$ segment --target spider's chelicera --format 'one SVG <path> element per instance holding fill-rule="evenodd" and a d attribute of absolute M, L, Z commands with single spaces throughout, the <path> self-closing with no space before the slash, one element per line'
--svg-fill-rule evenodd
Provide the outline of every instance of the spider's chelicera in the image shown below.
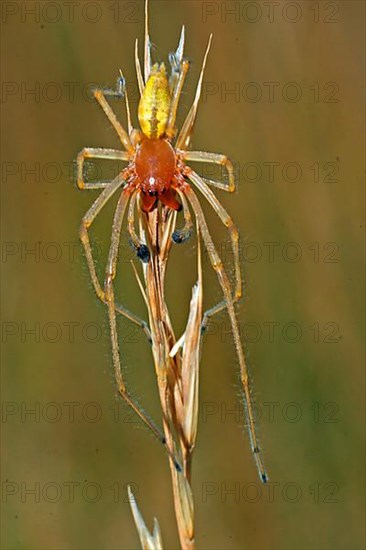
<path fill-rule="evenodd" d="M 205 314 L 203 326 L 207 324 L 209 317 L 224 309 L 228 311 L 240 367 L 241 379 L 243 385 L 248 428 L 252 449 L 261 480 L 265 482 L 267 478 L 261 459 L 255 428 L 247 370 L 234 308 L 234 303 L 241 297 L 242 288 L 239 258 L 238 232 L 231 218 L 210 188 L 214 187 L 230 192 L 235 190 L 233 165 L 224 154 L 188 150 L 190 143 L 200 98 L 204 71 L 212 38 L 211 34 L 206 50 L 194 100 L 179 133 L 176 128 L 177 109 L 183 86 L 189 67 L 189 62 L 183 58 L 184 40 L 184 26 L 177 49 L 169 58 L 171 69 L 169 76 L 164 64 L 152 64 L 150 42 L 146 19 L 143 75 L 138 55 L 138 44 L 136 40 L 135 58 L 140 97 L 138 109 L 139 129 L 134 129 L 131 122 L 129 103 L 123 75 L 118 78 L 116 90 L 94 89 L 94 96 L 118 134 L 124 150 L 86 147 L 77 156 L 77 184 L 80 189 L 102 189 L 101 193 L 83 218 L 80 230 L 80 235 L 94 287 L 99 298 L 108 305 L 112 340 L 113 358 L 119 393 L 162 442 L 166 442 L 156 427 L 133 400 L 127 391 L 120 366 L 115 315 L 116 311 L 139 325 L 149 335 L 148 325 L 115 301 L 113 288 L 123 217 L 128 209 L 127 224 L 132 243 L 139 258 L 147 264 L 151 259 L 149 247 L 138 238 L 134 226 L 135 207 L 148 216 L 160 203 L 165 207 L 178 212 L 182 209 L 185 222 L 183 228 L 173 231 L 172 238 L 175 243 L 182 243 L 191 235 L 193 226 L 190 209 L 195 213 L 198 238 L 202 238 L 213 268 L 217 275 L 225 299 Z M 108 200 L 120 189 L 120 194 L 114 218 L 111 243 L 103 288 L 99 281 L 87 231 Z M 199 201 L 193 188 L 199 191 L 209 203 L 228 230 L 231 240 L 235 264 L 235 289 L 231 284 L 212 239 Z M 127 165 L 113 181 L 85 182 L 83 170 L 84 161 L 89 158 L 127 161 Z M 188 165 L 186 161 L 217 164 L 226 167 L 228 182 L 212 180 L 201 177 Z M 108 96 L 124 97 L 126 104 L 128 131 L 120 123 L 107 100 Z"/>

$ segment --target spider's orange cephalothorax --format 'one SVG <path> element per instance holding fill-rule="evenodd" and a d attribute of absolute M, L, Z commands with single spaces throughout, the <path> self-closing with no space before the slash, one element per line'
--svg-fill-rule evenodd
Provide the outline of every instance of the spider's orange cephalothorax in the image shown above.
<path fill-rule="evenodd" d="M 154 139 L 144 138 L 141 143 L 137 151 L 135 158 L 135 170 L 142 193 L 142 206 L 145 211 L 150 211 L 155 205 L 158 198 L 166 205 L 176 210 L 180 210 L 181 206 L 176 200 L 172 191 L 171 186 L 176 167 L 176 155 L 173 148 L 167 140 L 163 139 Z"/>
<path fill-rule="evenodd" d="M 142 191 L 153 195 L 160 194 L 170 186 L 175 171 L 176 161 L 176 156 L 173 148 L 168 141 L 161 139 L 150 139 L 144 138 L 137 151 L 135 159 L 135 168 Z"/>

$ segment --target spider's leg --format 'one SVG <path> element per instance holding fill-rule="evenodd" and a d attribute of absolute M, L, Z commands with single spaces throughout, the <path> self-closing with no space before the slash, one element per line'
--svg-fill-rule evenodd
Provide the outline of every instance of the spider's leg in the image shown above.
<path fill-rule="evenodd" d="M 177 139 L 176 148 L 185 150 L 188 148 L 193 130 L 193 127 L 195 122 L 197 111 L 202 89 L 202 85 L 204 72 L 211 43 L 213 34 L 211 34 L 209 38 L 198 83 L 195 97 L 194 101 L 182 127 Z"/>
<path fill-rule="evenodd" d="M 93 89 L 94 96 L 102 108 L 104 112 L 115 129 L 120 139 L 122 144 L 125 148 L 129 155 L 133 155 L 134 149 L 131 143 L 129 136 L 117 118 L 111 107 L 105 97 L 105 92 L 101 89 Z"/>
<path fill-rule="evenodd" d="M 227 171 L 228 175 L 228 183 L 224 183 L 219 181 L 202 178 L 205 182 L 213 186 L 228 192 L 234 192 L 236 188 L 234 169 L 233 165 L 226 155 L 214 153 L 197 151 L 187 151 L 182 153 L 184 160 L 196 162 L 201 162 L 217 164 L 225 167 Z"/>
<path fill-rule="evenodd" d="M 172 235 L 172 239 L 174 243 L 179 244 L 186 242 L 190 237 L 192 233 L 193 229 L 193 225 L 191 216 L 188 204 L 184 194 L 179 188 L 175 188 L 182 202 L 184 219 L 185 223 L 182 229 L 175 229 Z"/>
<path fill-rule="evenodd" d="M 109 186 L 105 188 L 84 216 L 80 228 L 80 238 L 83 245 L 88 266 L 92 282 L 96 293 L 99 299 L 104 303 L 106 303 L 105 293 L 101 286 L 97 275 L 88 232 L 89 227 L 91 226 L 95 218 L 115 192 L 123 185 L 124 180 L 119 176 L 109 184 Z M 134 314 L 119 304 L 115 304 L 117 313 L 118 312 L 142 328 L 150 343 L 151 341 L 151 336 L 146 321 L 141 320 Z"/>
<path fill-rule="evenodd" d="M 216 196 L 204 181 L 191 169 L 187 175 L 187 176 L 193 184 L 197 187 L 207 200 L 228 230 L 230 236 L 233 254 L 234 255 L 235 277 L 236 283 L 234 295 L 232 297 L 233 304 L 242 298 L 242 281 L 240 265 L 239 246 L 239 234 L 236 226 L 230 216 L 218 200 Z M 224 300 L 209 310 L 204 314 L 202 325 L 202 331 L 206 328 L 210 317 L 227 307 L 226 300 Z"/>
<path fill-rule="evenodd" d="M 111 184 L 111 181 L 87 182 L 84 181 L 83 166 L 86 159 L 90 158 L 128 161 L 128 155 L 126 152 L 113 149 L 84 147 L 79 153 L 77 157 L 77 186 L 81 189 L 102 189 Z"/>
<path fill-rule="evenodd" d="M 212 266 L 216 273 L 225 299 L 229 316 L 239 363 L 240 369 L 241 380 L 244 392 L 248 429 L 252 450 L 260 478 L 263 483 L 267 482 L 268 478 L 262 462 L 260 450 L 254 422 L 253 410 L 250 391 L 248 371 L 240 338 L 239 330 L 230 289 L 230 283 L 220 258 L 213 243 L 201 206 L 195 194 L 190 186 L 186 185 L 183 190 L 186 194 L 195 214 L 204 243 L 209 255 Z"/>
<path fill-rule="evenodd" d="M 115 277 L 122 222 L 131 192 L 126 188 L 122 192 L 118 202 L 113 222 L 111 242 L 107 264 L 105 281 L 104 286 L 109 318 L 110 329 L 113 361 L 115 376 L 119 394 L 133 410 L 137 415 L 165 447 L 177 470 L 181 472 L 181 466 L 175 457 L 174 453 L 168 445 L 166 439 L 157 427 L 152 420 L 150 420 L 136 402 L 132 398 L 129 394 L 123 377 L 119 352 L 118 337 L 116 320 L 113 281 Z"/>
<path fill-rule="evenodd" d="M 137 191 L 134 191 L 131 197 L 130 203 L 128 211 L 128 230 L 131 238 L 131 242 L 134 249 L 138 258 L 144 263 L 148 263 L 150 259 L 150 252 L 148 246 L 142 242 L 140 238 L 137 235 L 135 229 L 135 219 L 134 215 L 137 195 Z"/>
<path fill-rule="evenodd" d="M 124 98 L 125 100 L 126 111 L 128 127 L 128 134 L 131 135 L 132 130 L 132 126 L 130 109 L 127 89 L 126 86 L 126 79 L 125 79 L 121 69 L 119 71 L 120 74 L 117 80 L 115 89 L 103 89 L 104 95 L 108 97 Z"/>

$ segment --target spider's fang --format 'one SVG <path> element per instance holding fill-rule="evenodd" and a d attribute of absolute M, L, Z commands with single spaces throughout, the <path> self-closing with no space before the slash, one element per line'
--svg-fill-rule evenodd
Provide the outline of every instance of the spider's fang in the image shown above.
<path fill-rule="evenodd" d="M 176 461 L 174 461 L 174 465 L 178 473 L 182 473 L 183 471 L 182 466 Z"/>
<path fill-rule="evenodd" d="M 181 230 L 178 229 L 174 231 L 172 235 L 172 239 L 175 244 L 181 244 L 186 242 L 191 237 L 192 231 L 187 231 L 183 229 Z"/>
<path fill-rule="evenodd" d="M 150 253 L 149 249 L 145 244 L 138 246 L 136 250 L 137 257 L 144 263 L 148 263 L 150 259 Z"/>

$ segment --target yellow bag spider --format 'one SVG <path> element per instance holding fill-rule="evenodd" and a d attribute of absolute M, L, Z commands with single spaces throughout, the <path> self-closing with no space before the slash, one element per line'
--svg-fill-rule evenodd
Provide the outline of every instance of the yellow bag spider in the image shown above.
<path fill-rule="evenodd" d="M 169 56 L 171 71 L 169 78 L 164 64 L 152 64 L 146 2 L 144 61 L 144 77 L 138 55 L 138 40 L 135 44 L 135 60 L 140 97 L 138 109 L 139 130 L 132 127 L 128 98 L 122 73 L 118 79 L 116 90 L 94 89 L 94 96 L 117 133 L 124 150 L 86 147 L 77 156 L 77 184 L 80 189 L 99 189 L 103 190 L 82 219 L 80 235 L 94 288 L 99 299 L 108 306 L 114 369 L 119 393 L 162 443 L 167 446 L 165 438 L 128 393 L 121 370 L 116 323 L 116 312 L 120 313 L 141 327 L 149 337 L 148 325 L 115 301 L 113 282 L 115 277 L 122 224 L 128 206 L 127 228 L 138 257 L 145 263 L 151 262 L 151 251 L 138 237 L 134 228 L 134 218 L 136 208 L 139 216 L 148 216 L 160 203 L 168 209 L 179 211 L 183 208 L 184 228 L 173 231 L 172 238 L 175 243 L 181 243 L 191 235 L 193 226 L 189 205 L 194 213 L 198 229 L 221 287 L 224 300 L 204 314 L 203 328 L 207 325 L 209 317 L 227 308 L 240 367 L 241 380 L 244 392 L 246 417 L 252 450 L 261 481 L 266 482 L 267 476 L 262 463 L 254 422 L 247 367 L 240 338 L 234 305 L 242 296 L 242 284 L 239 258 L 238 231 L 232 219 L 211 190 L 212 186 L 230 192 L 236 190 L 233 165 L 225 155 L 200 151 L 188 151 L 201 93 L 204 71 L 212 39 L 210 35 L 201 70 L 193 103 L 178 135 L 175 127 L 177 110 L 183 86 L 189 67 L 189 62 L 183 58 L 184 40 L 183 26 L 177 50 Z M 98 279 L 89 238 L 88 230 L 99 213 L 107 202 L 119 189 L 120 193 L 113 221 L 111 242 L 103 287 Z M 198 190 L 209 203 L 229 232 L 235 261 L 235 288 L 233 289 L 212 239 L 201 206 L 194 189 Z M 83 164 L 85 160 L 90 158 L 126 161 L 127 165 L 113 181 L 84 182 Z M 225 166 L 228 176 L 228 183 L 202 178 L 185 161 L 212 163 Z M 112 96 L 124 97 L 126 104 L 128 132 L 121 125 L 105 97 Z M 180 467 L 172 449 L 168 448 L 168 452 L 179 471 Z"/>

